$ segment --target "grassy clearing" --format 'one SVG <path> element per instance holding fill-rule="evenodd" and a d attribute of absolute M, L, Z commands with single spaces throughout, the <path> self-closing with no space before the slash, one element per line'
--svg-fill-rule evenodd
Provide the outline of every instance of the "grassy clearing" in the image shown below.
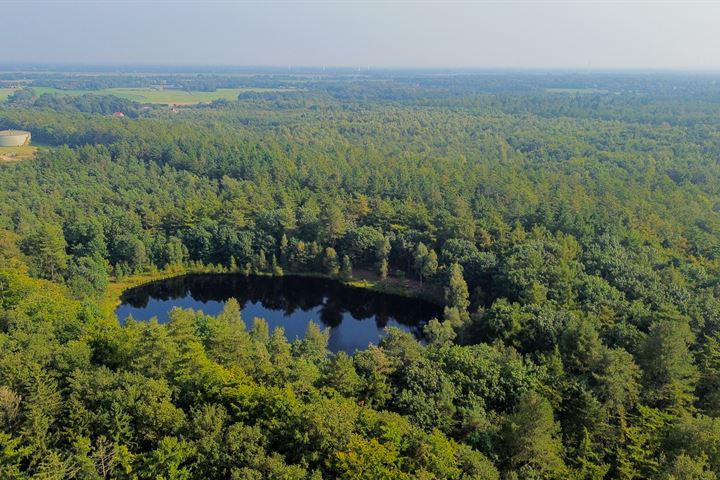
<path fill-rule="evenodd" d="M 34 91 L 37 96 L 47 93 L 53 94 L 58 93 L 58 94 L 75 95 L 80 95 L 88 93 L 99 93 L 100 90 L 91 91 L 79 90 L 68 90 L 58 89 L 50 87 L 30 87 L 30 89 Z"/>
<path fill-rule="evenodd" d="M 390 276 L 383 280 L 374 272 L 357 269 L 353 271 L 353 278 L 342 282 L 349 286 L 359 288 L 364 288 L 383 293 L 407 297 L 420 298 L 432 303 L 440 305 L 444 305 L 443 290 L 435 285 L 425 283 L 421 284 L 418 280 L 413 279 Z"/>
<path fill-rule="evenodd" d="M 0 163 L 13 162 L 32 159 L 34 158 L 38 150 L 38 146 L 27 145 L 29 146 L 11 147 L 4 147 L 0 146 Z"/>
<path fill-rule="evenodd" d="M 159 280 L 170 278 L 187 274 L 193 272 L 183 269 L 176 269 L 157 272 L 141 274 L 125 277 L 119 280 L 115 280 L 110 282 L 104 294 L 98 302 L 101 311 L 109 318 L 114 318 L 114 314 L 115 310 L 120 303 L 120 296 L 128 289 Z"/>
<path fill-rule="evenodd" d="M 0 101 L 4 100 L 16 91 L 18 89 L 12 88 L 0 88 Z"/>
<path fill-rule="evenodd" d="M 279 89 L 246 89 L 242 88 L 226 89 L 218 89 L 213 92 L 187 91 L 177 90 L 156 90 L 144 88 L 116 88 L 103 91 L 104 93 L 111 94 L 124 98 L 142 103 L 171 104 L 185 105 L 210 102 L 216 100 L 224 100 L 235 101 L 240 93 L 249 92 L 261 92 L 288 91 Z"/>
<path fill-rule="evenodd" d="M 552 93 L 580 94 L 604 94 L 609 93 L 608 90 L 599 89 L 591 88 L 547 88 L 545 92 Z"/>
<path fill-rule="evenodd" d="M 141 103 L 189 105 L 210 102 L 223 99 L 232 101 L 237 100 L 238 94 L 246 92 L 277 92 L 290 91 L 286 89 L 237 88 L 227 89 L 218 89 L 213 92 L 174 90 L 160 90 L 148 88 L 116 88 L 96 90 L 64 90 L 46 87 L 31 87 L 38 96 L 47 93 L 56 93 L 70 95 L 96 94 L 101 95 L 112 95 Z M 4 98 L 0 92 L 0 99 Z"/>

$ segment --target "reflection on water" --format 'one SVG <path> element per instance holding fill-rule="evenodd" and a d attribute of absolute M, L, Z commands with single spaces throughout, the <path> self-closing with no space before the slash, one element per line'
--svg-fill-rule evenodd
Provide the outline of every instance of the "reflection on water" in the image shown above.
<path fill-rule="evenodd" d="M 233 297 L 241 304 L 243 320 L 249 325 L 254 317 L 266 318 L 271 328 L 282 325 L 289 340 L 303 336 L 308 322 L 313 321 L 331 328 L 329 346 L 331 352 L 344 351 L 351 353 L 356 349 L 365 349 L 371 342 L 377 344 L 386 326 L 398 327 L 419 336 L 421 327 L 428 320 L 441 314 L 440 307 L 425 301 L 378 293 L 363 289 L 348 287 L 332 280 L 293 276 L 277 277 L 207 274 L 178 277 L 159 281 L 125 291 L 116 312 L 121 321 L 130 316 L 137 320 L 148 320 L 154 316 L 161 322 L 166 322 L 173 307 L 200 309 L 207 314 L 216 315 L 221 311 L 225 302 Z"/>

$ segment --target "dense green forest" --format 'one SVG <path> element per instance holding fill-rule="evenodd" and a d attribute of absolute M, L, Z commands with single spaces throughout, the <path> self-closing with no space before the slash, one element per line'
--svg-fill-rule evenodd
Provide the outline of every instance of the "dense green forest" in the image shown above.
<path fill-rule="evenodd" d="M 715 77 L 670 75 L 448 75 L 390 72 L 366 78 L 356 75 L 162 77 L 164 81 L 199 86 L 294 86 L 293 92 L 241 94 L 236 102 L 221 101 L 172 111 L 90 93 L 76 97 L 19 90 L 0 106 L 0 128 L 24 128 L 43 146 L 34 160 L 0 164 L 0 479 L 166 479 L 716 479 L 720 474 L 720 91 Z M 423 341 L 392 328 L 378 345 L 350 355 L 328 353 L 328 333 L 311 322 L 304 339 L 290 340 L 261 320 L 242 319 L 238 303 L 230 301 L 218 317 L 177 309 L 168 324 L 129 321 L 124 327 L 102 307 L 109 284 L 134 275 L 194 269 L 266 274 L 315 273 L 348 278 L 370 274 L 385 278 L 411 278 L 442 291 L 444 316 L 425 325 Z M 69 74 L 32 80 L 63 89 L 142 85 L 158 79 L 99 77 L 100 84 Z"/>

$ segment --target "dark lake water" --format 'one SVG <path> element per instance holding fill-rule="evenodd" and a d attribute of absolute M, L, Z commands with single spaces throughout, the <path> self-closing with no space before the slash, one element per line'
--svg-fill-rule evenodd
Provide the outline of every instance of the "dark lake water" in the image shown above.
<path fill-rule="evenodd" d="M 422 326 L 430 319 L 441 316 L 441 309 L 437 305 L 421 300 L 373 292 L 365 289 L 348 287 L 336 281 L 315 278 L 291 276 L 277 277 L 204 274 L 183 276 L 155 282 L 128 290 L 122 296 L 116 315 L 122 322 L 130 316 L 137 320 L 148 320 L 155 316 L 162 323 L 167 322 L 169 312 L 175 307 L 195 309 L 214 316 L 221 312 L 226 301 L 231 298 L 237 299 L 241 306 L 243 319 L 249 328 L 255 316 L 266 319 L 271 329 L 282 325 L 289 340 L 303 337 L 309 321 L 314 321 L 322 327 L 330 327 L 329 349 L 334 352 L 343 351 L 351 353 L 356 349 L 364 349 L 371 343 L 377 344 L 388 325 L 414 333 L 419 339 Z"/>

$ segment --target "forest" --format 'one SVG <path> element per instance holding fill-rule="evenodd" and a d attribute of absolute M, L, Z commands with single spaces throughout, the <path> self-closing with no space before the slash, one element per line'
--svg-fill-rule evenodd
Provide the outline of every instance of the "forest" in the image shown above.
<path fill-rule="evenodd" d="M 405 71 L 373 74 L 279 75 L 117 76 L 31 75 L 30 84 L 0 103 L 0 129 L 26 129 L 41 148 L 33 160 L 0 164 L 0 479 L 489 479 L 611 479 L 714 480 L 720 476 L 720 94 L 716 77 L 654 74 L 431 74 Z M 107 307 L 108 289 L 129 279 L 203 270 L 263 275 L 317 274 L 347 280 L 367 273 L 380 278 L 409 278 L 440 292 L 444 315 L 425 324 L 423 339 L 391 328 L 379 343 L 350 355 L 327 350 L 328 332 L 311 322 L 303 339 L 290 339 L 261 319 L 242 318 L 238 302 L 230 301 L 218 317 L 176 308 L 168 323 L 131 321 L 122 326 Z M 241 94 L 238 99 L 184 107 L 179 112 L 92 93 L 96 87 L 143 85 L 161 80 L 196 88 L 293 86 L 292 91 Z M 32 84 L 88 90 L 87 95 L 34 94 Z"/>

